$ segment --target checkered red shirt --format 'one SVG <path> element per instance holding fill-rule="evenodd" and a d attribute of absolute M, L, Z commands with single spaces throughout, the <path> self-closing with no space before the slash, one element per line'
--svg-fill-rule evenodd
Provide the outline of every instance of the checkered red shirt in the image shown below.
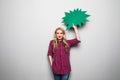
<path fill-rule="evenodd" d="M 58 46 L 55 50 L 53 54 L 53 40 L 50 41 L 48 51 L 48 55 L 47 53 L 48 56 L 51 55 L 53 59 L 52 67 L 52 71 L 56 74 L 66 74 L 71 72 L 70 57 L 70 48 L 74 45 L 79 43 L 80 42 L 82 41 L 78 41 L 75 37 L 75 39 L 67 40 L 68 45 L 70 46 L 67 50 L 66 52 L 64 45 L 62 41 L 59 42 Z"/>

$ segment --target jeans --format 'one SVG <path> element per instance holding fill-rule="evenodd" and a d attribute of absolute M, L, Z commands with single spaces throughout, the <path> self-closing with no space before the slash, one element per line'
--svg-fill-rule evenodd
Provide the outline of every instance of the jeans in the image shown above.
<path fill-rule="evenodd" d="M 57 80 L 68 80 L 70 73 L 64 75 L 58 74 L 54 74 L 54 79 Z"/>

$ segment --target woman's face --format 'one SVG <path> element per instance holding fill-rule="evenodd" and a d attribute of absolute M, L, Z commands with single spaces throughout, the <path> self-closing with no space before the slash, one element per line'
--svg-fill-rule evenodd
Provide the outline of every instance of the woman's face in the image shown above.
<path fill-rule="evenodd" d="M 57 39 L 61 40 L 63 37 L 63 32 L 61 30 L 57 30 L 56 33 L 56 35 Z"/>

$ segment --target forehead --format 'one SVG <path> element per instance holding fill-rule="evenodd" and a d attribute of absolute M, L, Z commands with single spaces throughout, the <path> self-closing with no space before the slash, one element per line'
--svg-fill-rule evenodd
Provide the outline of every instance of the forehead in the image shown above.
<path fill-rule="evenodd" d="M 63 31 L 59 29 L 60 30 L 55 31 L 58 33 L 61 33 Z"/>

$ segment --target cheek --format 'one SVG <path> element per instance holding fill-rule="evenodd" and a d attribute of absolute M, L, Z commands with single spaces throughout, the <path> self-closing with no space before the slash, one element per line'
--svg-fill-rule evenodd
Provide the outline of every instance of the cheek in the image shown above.
<path fill-rule="evenodd" d="M 56 34 L 56 37 L 59 38 L 59 34 Z"/>
<path fill-rule="evenodd" d="M 63 34 L 60 35 L 63 37 Z"/>
<path fill-rule="evenodd" d="M 56 34 L 57 38 L 59 35 L 60 34 Z"/>

